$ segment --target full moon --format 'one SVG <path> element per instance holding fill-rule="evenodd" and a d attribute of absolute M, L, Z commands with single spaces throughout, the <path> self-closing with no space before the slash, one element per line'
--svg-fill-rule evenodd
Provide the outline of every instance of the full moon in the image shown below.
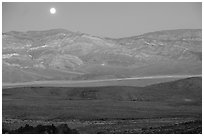
<path fill-rule="evenodd" d="M 54 8 L 50 8 L 50 12 L 51 14 L 55 14 L 56 13 L 56 9 Z"/>

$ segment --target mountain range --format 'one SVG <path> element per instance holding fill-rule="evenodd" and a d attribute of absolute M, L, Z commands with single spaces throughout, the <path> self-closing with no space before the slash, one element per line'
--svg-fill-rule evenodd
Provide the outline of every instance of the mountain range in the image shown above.
<path fill-rule="evenodd" d="M 168 75 L 189 75 L 202 74 L 202 29 L 188 29 L 166 30 L 148 33 L 137 36 L 128 37 L 115 39 L 116 38 L 110 38 L 100 37 L 78 32 L 73 32 L 63 29 L 51 29 L 53 30 L 41 31 L 35 31 L 19 32 L 15 31 L 7 32 L 2 34 L 2 70 L 3 82 L 8 83 L 28 82 L 33 81 L 58 80 L 94 80 L 101 79 L 124 78 L 149 76 Z"/>

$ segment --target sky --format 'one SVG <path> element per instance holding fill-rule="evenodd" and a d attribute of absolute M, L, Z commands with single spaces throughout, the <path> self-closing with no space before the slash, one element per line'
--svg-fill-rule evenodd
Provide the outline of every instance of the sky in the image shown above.
<path fill-rule="evenodd" d="M 144 33 L 162 30 L 177 29 L 202 29 L 202 6 L 201 2 L 193 3 L 182 3 L 174 2 L 169 3 L 167 2 L 163 3 L 157 2 L 152 3 L 148 2 L 142 3 L 143 2 L 126 3 L 122 2 L 112 3 L 98 3 L 100 2 L 92 3 L 88 2 L 82 3 L 81 2 L 73 3 L 68 2 L 64 3 L 61 2 L 57 3 L 53 3 L 49 2 L 45 3 L 39 2 L 38 3 L 30 2 L 25 3 L 19 2 L 16 3 L 12 2 L 3 2 L 2 7 L 2 32 L 14 31 L 45 30 L 61 28 L 76 32 L 88 33 L 92 35 L 106 37 L 117 38 L 140 35 Z M 53 6 L 56 10 L 56 14 L 50 14 L 50 10 Z"/>

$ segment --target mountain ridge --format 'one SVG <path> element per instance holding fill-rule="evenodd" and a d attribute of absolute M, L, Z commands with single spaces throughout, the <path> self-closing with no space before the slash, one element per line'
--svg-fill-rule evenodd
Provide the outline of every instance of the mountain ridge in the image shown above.
<path fill-rule="evenodd" d="M 41 77 L 34 80 L 39 80 L 46 79 L 46 76 L 42 75 L 43 71 L 50 71 L 50 78 L 46 80 L 60 79 L 53 76 L 51 71 L 56 71 L 64 72 L 65 75 L 63 79 L 72 80 L 85 79 L 83 80 L 96 79 L 102 76 L 106 78 L 114 77 L 113 78 L 123 77 L 155 75 L 180 74 L 200 74 L 202 67 L 202 38 L 201 29 L 186 29 L 166 30 L 147 33 L 137 36 L 116 39 L 94 36 L 88 34 L 77 32 L 73 32 L 63 29 L 52 29 L 45 31 L 37 31 L 17 32 L 15 31 L 4 33 L 2 37 L 3 69 L 3 82 L 6 75 L 7 77 L 8 70 L 4 73 L 6 66 L 11 69 L 15 68 L 13 76 L 18 75 L 18 71 L 26 71 L 27 73 L 38 74 L 36 71 L 41 71 Z M 68 72 L 84 73 L 81 75 L 70 75 L 65 73 Z M 31 81 L 34 79 L 23 79 L 22 81 L 26 80 Z M 14 82 L 21 82 L 21 78 L 17 81 L 11 81 Z M 4 81 L 6 82 L 10 82 L 8 78 Z"/>

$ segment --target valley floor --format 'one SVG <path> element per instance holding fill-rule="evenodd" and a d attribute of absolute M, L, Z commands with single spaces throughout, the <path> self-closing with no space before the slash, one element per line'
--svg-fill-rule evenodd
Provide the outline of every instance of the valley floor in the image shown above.
<path fill-rule="evenodd" d="M 67 81 L 63 80 L 59 80 L 37 81 L 29 82 L 11 83 L 6 83 L 8 82 L 2 83 L 3 86 L 1 87 L 6 88 L 25 87 L 40 87 L 38 86 L 45 87 L 94 87 L 113 86 L 136 86 L 141 87 L 149 85 L 154 84 L 165 82 L 175 81 L 176 80 L 188 78 L 193 77 L 200 77 L 203 75 L 199 75 L 167 75 L 155 76 L 139 77 L 123 78 L 109 79 L 91 80 L 71 80 Z"/>

